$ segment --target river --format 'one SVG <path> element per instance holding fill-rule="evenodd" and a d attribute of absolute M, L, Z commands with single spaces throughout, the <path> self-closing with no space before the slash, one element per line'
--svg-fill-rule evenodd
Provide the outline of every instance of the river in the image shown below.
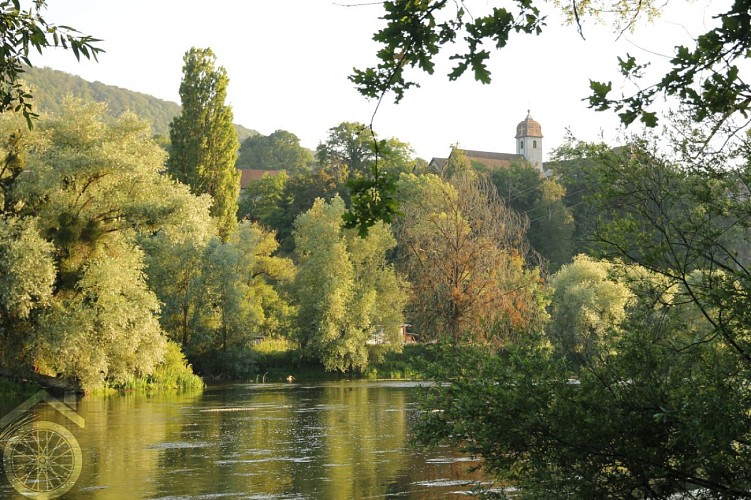
<path fill-rule="evenodd" d="M 254 384 L 211 387 L 199 395 L 129 395 L 85 398 L 72 405 L 75 413 L 53 401 L 54 407 L 42 400 L 21 416 L 33 415 L 36 421 L 53 422 L 71 432 L 80 449 L 80 464 L 64 498 L 226 498 L 355 499 L 378 498 L 438 498 L 463 497 L 476 483 L 478 475 L 466 470 L 475 463 L 445 447 L 425 453 L 409 446 L 410 421 L 416 416 L 417 382 L 343 381 L 308 384 Z M 0 482 L 0 498 L 20 498 L 10 480 L 26 481 L 29 488 L 54 489 L 57 485 L 25 475 L 21 442 L 6 431 L 3 458 L 4 469 Z M 6 415 L 23 401 L 0 401 L 1 415 Z M 46 468 L 46 477 L 61 472 Z"/>

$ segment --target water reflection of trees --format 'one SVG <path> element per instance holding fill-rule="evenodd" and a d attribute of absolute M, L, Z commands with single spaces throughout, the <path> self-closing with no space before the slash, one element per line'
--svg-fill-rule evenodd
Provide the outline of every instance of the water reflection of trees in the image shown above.
<path fill-rule="evenodd" d="M 327 498 L 362 498 L 386 494 L 387 483 L 397 475 L 403 465 L 407 431 L 405 412 L 406 406 L 405 393 L 381 387 L 354 388 L 345 384 L 327 388 L 326 399 L 333 408 L 321 414 L 327 431 L 326 448 L 327 458 L 331 465 L 328 472 L 329 481 L 324 486 L 323 496 Z"/>
<path fill-rule="evenodd" d="M 165 395 L 154 397 L 128 395 L 108 397 L 88 397 L 78 404 L 78 412 L 86 421 L 85 429 L 77 430 L 76 435 L 83 453 L 83 470 L 76 485 L 65 498 L 88 498 L 99 495 L 103 497 L 152 496 L 158 494 L 160 483 L 157 479 L 164 467 L 158 449 L 160 445 L 171 441 L 180 430 L 184 408 L 195 403 L 201 396 Z"/>
<path fill-rule="evenodd" d="M 213 494 L 235 494 L 298 495 L 330 499 L 375 497 L 410 491 L 419 496 L 457 490 L 426 487 L 421 482 L 459 478 L 469 464 L 426 462 L 427 457 L 408 446 L 408 413 L 415 390 L 403 386 L 357 382 L 343 382 L 307 387 L 289 385 L 239 386 L 231 389 L 209 390 L 204 395 L 184 396 L 123 396 L 103 398 L 86 398 L 78 410 L 86 421 L 86 428 L 76 433 L 84 455 L 84 469 L 77 485 L 70 493 L 70 498 L 113 497 L 150 497 Z"/>

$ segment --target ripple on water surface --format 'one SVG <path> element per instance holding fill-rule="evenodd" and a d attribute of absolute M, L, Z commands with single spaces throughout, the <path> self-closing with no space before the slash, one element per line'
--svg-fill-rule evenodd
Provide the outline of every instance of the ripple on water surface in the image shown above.
<path fill-rule="evenodd" d="M 215 447 L 217 443 L 204 442 L 198 441 L 177 441 L 175 442 L 165 442 L 152 444 L 145 447 L 148 449 L 162 450 L 171 449 L 181 449 L 204 448 Z"/>

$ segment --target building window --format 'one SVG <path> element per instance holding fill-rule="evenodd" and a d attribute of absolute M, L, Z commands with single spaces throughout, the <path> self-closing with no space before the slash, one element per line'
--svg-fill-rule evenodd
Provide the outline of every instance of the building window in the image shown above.
<path fill-rule="evenodd" d="M 533 149 L 536 149 L 537 148 L 537 144 L 536 140 L 533 140 Z"/>
<path fill-rule="evenodd" d="M 522 141 L 520 141 L 520 149 L 523 150 L 524 148 L 524 142 Z"/>

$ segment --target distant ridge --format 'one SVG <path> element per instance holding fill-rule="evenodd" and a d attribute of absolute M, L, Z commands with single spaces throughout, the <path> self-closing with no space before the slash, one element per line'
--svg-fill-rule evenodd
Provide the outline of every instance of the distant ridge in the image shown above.
<path fill-rule="evenodd" d="M 60 111 L 63 98 L 69 95 L 98 102 L 107 102 L 110 115 L 116 117 L 129 110 L 151 123 L 154 135 L 169 138 L 169 122 L 180 113 L 181 107 L 176 103 L 156 98 L 150 95 L 96 82 L 90 82 L 77 76 L 49 68 L 26 67 L 22 79 L 31 87 L 34 98 L 33 102 L 36 111 L 55 113 Z M 244 139 L 260 134 L 256 131 L 235 123 L 240 144 Z"/>

